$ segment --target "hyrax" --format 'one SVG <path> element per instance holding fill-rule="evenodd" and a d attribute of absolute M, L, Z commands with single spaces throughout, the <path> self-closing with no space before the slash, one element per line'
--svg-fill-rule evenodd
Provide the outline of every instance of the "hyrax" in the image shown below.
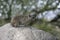
<path fill-rule="evenodd" d="M 23 16 L 25 15 L 18 15 L 20 16 L 16 16 L 11 19 L 11 25 L 14 27 L 19 27 L 20 25 L 29 26 L 32 21 L 33 23 L 32 17 L 28 15 Z"/>

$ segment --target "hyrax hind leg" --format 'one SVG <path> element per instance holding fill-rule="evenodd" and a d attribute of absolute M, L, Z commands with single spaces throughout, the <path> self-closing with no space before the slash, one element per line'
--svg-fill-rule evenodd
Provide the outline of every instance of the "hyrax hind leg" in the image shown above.
<path fill-rule="evenodd" d="M 16 16 L 12 18 L 11 21 L 11 25 L 14 27 L 18 27 L 19 25 L 19 16 Z"/>

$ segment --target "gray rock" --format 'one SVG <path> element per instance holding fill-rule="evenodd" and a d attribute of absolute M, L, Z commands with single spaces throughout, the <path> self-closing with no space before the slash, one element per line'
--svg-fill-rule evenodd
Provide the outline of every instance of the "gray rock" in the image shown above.
<path fill-rule="evenodd" d="M 16 28 L 11 26 L 9 22 L 8 24 L 3 25 L 5 26 L 0 27 L 0 40 L 56 40 L 56 37 L 55 37 L 49 33 L 35 28 L 31 27 L 21 27 L 17 28 L 19 27 Z"/>

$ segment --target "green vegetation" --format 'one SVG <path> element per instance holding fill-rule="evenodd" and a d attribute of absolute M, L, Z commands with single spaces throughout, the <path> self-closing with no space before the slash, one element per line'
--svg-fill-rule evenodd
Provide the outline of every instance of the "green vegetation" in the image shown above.
<path fill-rule="evenodd" d="M 37 23 L 33 25 L 35 27 L 41 30 L 43 30 L 50 33 L 55 36 L 59 39 L 60 39 L 60 31 L 57 31 L 56 26 L 50 25 L 52 24 L 47 23 L 43 22 L 45 23 L 39 24 Z"/>
<path fill-rule="evenodd" d="M 0 20 L 0 27 L 9 22 L 9 20 L 5 20 L 4 19 Z"/>

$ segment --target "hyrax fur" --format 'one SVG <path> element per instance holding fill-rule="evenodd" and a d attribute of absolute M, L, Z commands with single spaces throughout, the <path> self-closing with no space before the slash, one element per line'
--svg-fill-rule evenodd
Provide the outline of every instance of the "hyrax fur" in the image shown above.
<path fill-rule="evenodd" d="M 33 21 L 32 18 L 32 17 L 25 15 L 27 16 L 21 15 L 17 16 L 16 16 L 11 19 L 11 25 L 14 27 L 19 27 L 21 25 L 27 26 Z"/>

